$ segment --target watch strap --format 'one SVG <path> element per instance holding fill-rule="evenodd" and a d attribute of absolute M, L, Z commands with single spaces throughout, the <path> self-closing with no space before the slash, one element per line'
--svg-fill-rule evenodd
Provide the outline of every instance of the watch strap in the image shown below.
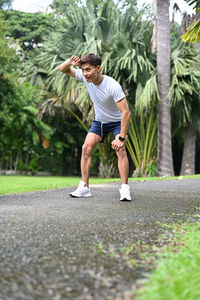
<path fill-rule="evenodd" d="M 121 136 L 119 136 L 119 140 L 121 141 L 125 141 L 125 138 Z"/>

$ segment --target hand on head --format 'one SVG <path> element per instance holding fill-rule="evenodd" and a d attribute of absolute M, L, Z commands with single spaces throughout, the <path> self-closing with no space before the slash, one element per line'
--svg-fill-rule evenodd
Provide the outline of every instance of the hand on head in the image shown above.
<path fill-rule="evenodd" d="M 80 63 L 80 58 L 77 56 L 73 55 L 70 59 L 71 60 L 71 64 L 75 66 L 78 66 Z"/>

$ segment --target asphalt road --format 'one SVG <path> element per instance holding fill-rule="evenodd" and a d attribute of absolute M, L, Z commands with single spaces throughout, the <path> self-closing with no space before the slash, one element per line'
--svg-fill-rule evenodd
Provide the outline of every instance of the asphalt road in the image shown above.
<path fill-rule="evenodd" d="M 119 201 L 119 183 L 108 184 L 91 186 L 94 197 L 86 199 L 70 198 L 68 194 L 74 189 L 60 189 L 49 191 L 27 193 L 18 195 L 0 196 L 0 300 L 36 300 L 58 300 L 62 299 L 81 300 L 126 300 L 131 299 L 131 291 L 136 280 L 144 276 L 144 270 L 140 268 L 131 268 L 122 257 L 112 257 L 108 254 L 111 248 L 116 252 L 122 247 L 126 247 L 131 244 L 135 244 L 139 241 L 145 244 L 155 244 L 163 230 L 158 222 L 171 223 L 177 222 L 177 216 L 195 213 L 196 207 L 200 207 L 200 179 L 188 179 L 186 180 L 178 180 L 147 182 L 130 182 L 133 201 L 131 203 Z M 105 253 L 100 253 L 103 247 Z"/>

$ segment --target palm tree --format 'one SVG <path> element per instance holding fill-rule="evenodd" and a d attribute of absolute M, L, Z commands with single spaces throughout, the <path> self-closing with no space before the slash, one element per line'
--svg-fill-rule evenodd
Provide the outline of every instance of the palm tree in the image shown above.
<path fill-rule="evenodd" d="M 172 156 L 171 133 L 171 119 L 170 106 L 168 96 L 170 85 L 170 32 L 169 9 L 169 0 L 157 0 L 157 73 L 158 87 L 160 96 L 160 100 L 158 103 L 158 155 L 157 176 L 171 176 L 174 174 Z"/>
<path fill-rule="evenodd" d="M 73 102 L 83 115 L 81 121 L 86 125 L 90 123 L 93 117 L 93 112 L 91 103 L 86 90 L 82 82 L 78 83 L 73 79 L 59 72 L 58 65 L 65 59 L 69 57 L 74 53 L 80 56 L 88 52 L 99 53 L 102 57 L 102 71 L 120 81 L 127 93 L 128 99 L 131 104 L 134 104 L 134 99 L 139 94 L 140 87 L 144 85 L 149 72 L 153 68 L 152 64 L 153 56 L 150 51 L 150 42 L 152 26 L 149 21 L 142 21 L 141 17 L 142 13 L 137 11 L 133 3 L 131 3 L 129 8 L 122 12 L 112 0 L 101 2 L 97 11 L 94 4 L 91 0 L 89 7 L 69 5 L 68 9 L 60 20 L 60 25 L 59 30 L 46 39 L 40 50 L 36 54 L 32 62 L 28 64 L 24 74 L 33 83 L 40 84 L 41 88 L 45 88 L 50 94 L 56 95 L 56 103 L 60 103 L 69 109 Z"/>
<path fill-rule="evenodd" d="M 178 140 L 183 140 L 183 135 L 185 140 L 184 149 L 185 147 L 182 163 L 182 174 L 185 174 L 184 168 L 188 172 L 194 173 L 195 149 L 195 133 L 199 132 L 200 128 L 200 120 L 199 116 L 200 106 L 200 99 L 199 95 L 200 85 L 200 71 L 197 65 L 197 54 L 192 45 L 181 42 L 178 30 L 171 32 L 171 84 L 168 96 L 170 103 L 172 118 L 172 128 L 173 136 L 180 136 Z M 143 92 L 137 104 L 137 108 L 141 111 L 145 108 L 149 108 L 152 104 L 152 99 L 159 99 L 157 88 L 157 84 L 155 79 L 156 75 L 156 71 L 153 71 L 143 90 Z"/>
<path fill-rule="evenodd" d="M 183 153 L 181 167 L 180 175 L 188 175 L 195 174 L 195 162 L 196 144 L 196 131 L 192 126 L 188 125 L 186 129 L 185 136 L 184 148 Z"/>
<path fill-rule="evenodd" d="M 195 4 L 196 11 L 196 15 L 191 18 L 185 14 L 182 23 L 182 32 L 183 30 L 182 40 L 185 42 L 196 43 L 195 47 L 200 55 L 200 11 L 199 13 L 200 7 L 200 1 L 198 0 L 197 0 Z M 186 130 L 184 148 L 182 161 L 181 174 L 194 174 L 195 172 L 195 159 L 196 147 L 195 149 L 196 143 L 196 130 L 193 126 L 189 125 Z M 194 1 L 189 0 L 185 0 L 191 5 L 194 4 Z"/>
<path fill-rule="evenodd" d="M 181 123 L 185 130 L 184 137 L 184 145 L 182 161 L 181 168 L 181 174 L 184 175 L 195 174 L 195 167 L 196 145 L 196 135 L 200 128 L 200 120 L 199 116 L 196 112 L 200 110 L 200 97 L 199 92 L 200 86 L 199 82 L 200 78 L 199 77 L 200 73 L 198 67 L 197 69 L 198 59 L 199 45 L 195 45 L 193 48 L 193 45 L 183 44 L 179 43 L 178 47 L 180 54 L 178 59 L 176 59 L 174 76 L 176 78 L 171 81 L 175 82 L 179 76 L 179 87 L 175 88 L 180 91 L 174 97 L 173 106 L 177 112 L 178 111 L 177 118 Z M 186 30 L 186 23 L 191 22 L 191 18 L 185 14 L 183 20 L 181 28 L 182 32 Z M 197 52 L 193 49 L 195 48 L 196 48 Z M 192 83 L 192 86 L 189 85 Z"/>

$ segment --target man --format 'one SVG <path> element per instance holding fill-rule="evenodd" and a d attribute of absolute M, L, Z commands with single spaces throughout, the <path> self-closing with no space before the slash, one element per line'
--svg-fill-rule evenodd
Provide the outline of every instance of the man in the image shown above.
<path fill-rule="evenodd" d="M 121 201 L 131 201 L 130 190 L 128 183 L 129 163 L 125 147 L 125 143 L 127 139 L 127 132 L 129 127 L 130 117 L 130 112 L 125 95 L 119 83 L 112 78 L 101 73 L 101 58 L 97 55 L 90 53 L 80 58 L 74 55 L 59 66 L 60 71 L 66 74 L 84 82 L 86 86 L 94 106 L 95 114 L 95 119 L 87 135 L 84 143 L 82 147 L 81 166 L 82 181 L 79 184 L 78 188 L 69 195 L 72 197 L 91 197 L 92 195 L 89 186 L 89 174 L 91 166 L 92 149 L 99 143 L 103 141 L 108 132 L 112 131 L 115 138 L 111 144 L 114 151 L 115 149 L 118 159 L 118 167 L 121 179 L 120 198 Z M 81 69 L 74 68 L 71 66 L 78 66 L 81 65 Z"/>

